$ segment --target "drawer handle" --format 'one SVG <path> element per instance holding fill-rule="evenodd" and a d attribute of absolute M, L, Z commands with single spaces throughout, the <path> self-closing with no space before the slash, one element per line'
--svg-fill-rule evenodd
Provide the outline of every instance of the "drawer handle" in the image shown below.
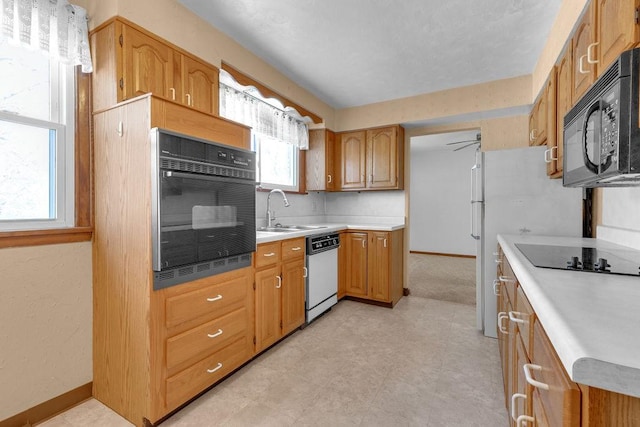
<path fill-rule="evenodd" d="M 535 418 L 527 415 L 521 415 L 517 418 L 516 422 L 516 426 L 519 427 L 523 427 L 525 422 L 530 423 L 528 422 L 533 423 L 535 422 Z"/>
<path fill-rule="evenodd" d="M 221 335 L 223 332 L 223 330 L 222 329 L 218 329 L 218 331 L 216 333 L 212 334 L 208 334 L 206 335 L 210 338 L 214 338 Z"/>
<path fill-rule="evenodd" d="M 303 267 L 303 278 L 307 278 L 308 276 L 308 269 L 307 267 Z"/>
<path fill-rule="evenodd" d="M 262 256 L 267 257 L 271 257 L 275 256 L 275 253 L 273 252 L 269 253 L 266 253 Z"/>
<path fill-rule="evenodd" d="M 277 283 L 276 288 L 281 288 L 282 284 L 282 277 L 280 276 L 276 276 L 276 277 L 278 281 L 278 285 Z"/>
<path fill-rule="evenodd" d="M 515 279 L 507 277 L 508 276 L 499 276 L 499 280 L 502 282 L 509 283 L 515 283 L 516 281 Z"/>
<path fill-rule="evenodd" d="M 516 316 L 523 316 L 523 313 L 514 311 L 510 311 L 509 314 L 509 319 L 514 322 L 519 324 L 523 324 L 527 323 L 527 321 Z"/>
<path fill-rule="evenodd" d="M 501 282 L 497 279 L 494 279 L 493 283 L 493 287 L 494 295 L 496 296 L 500 296 L 500 293 L 498 288 Z"/>
<path fill-rule="evenodd" d="M 508 331 L 507 328 L 502 325 L 502 320 L 504 319 L 508 319 L 508 316 L 506 312 L 502 312 L 498 313 L 498 327 L 500 332 L 505 335 L 508 335 Z"/>
<path fill-rule="evenodd" d="M 303 248 L 299 247 L 292 247 L 291 250 L 294 251 L 299 251 Z"/>
<path fill-rule="evenodd" d="M 527 398 L 528 397 L 524 394 L 520 393 L 514 393 L 511 398 L 511 416 L 513 420 L 517 422 L 517 417 L 515 411 L 516 413 L 516 400 L 520 398 L 526 400 Z"/>
<path fill-rule="evenodd" d="M 221 300 L 223 298 L 220 294 L 215 297 L 211 298 L 207 298 L 207 301 L 210 302 L 214 302 L 218 300 Z"/>
<path fill-rule="evenodd" d="M 544 390 L 549 390 L 549 385 L 533 379 L 531 371 L 534 370 L 539 371 L 543 370 L 541 366 L 533 364 L 523 364 L 523 368 L 526 380 L 529 384 L 537 388 Z"/>
<path fill-rule="evenodd" d="M 213 373 L 217 371 L 223 367 L 223 365 L 220 361 L 215 368 L 211 369 L 207 369 L 208 374 L 209 373 Z"/>

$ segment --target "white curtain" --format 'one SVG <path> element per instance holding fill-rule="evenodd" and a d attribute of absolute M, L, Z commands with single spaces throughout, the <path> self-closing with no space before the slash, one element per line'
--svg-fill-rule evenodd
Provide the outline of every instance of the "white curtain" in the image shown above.
<path fill-rule="evenodd" d="M 43 51 L 61 62 L 72 65 L 81 65 L 82 71 L 89 74 L 92 70 L 92 66 L 89 46 L 86 9 L 70 4 L 65 0 L 0 0 L 1 12 L 0 42 L 8 41 Z"/>
<path fill-rule="evenodd" d="M 295 117 L 293 111 L 289 112 L 271 105 L 255 96 L 235 89 L 221 82 L 220 87 L 220 115 L 224 117 L 252 127 L 255 132 L 278 139 L 304 150 L 308 149 L 309 142 L 307 125 L 303 120 Z"/>

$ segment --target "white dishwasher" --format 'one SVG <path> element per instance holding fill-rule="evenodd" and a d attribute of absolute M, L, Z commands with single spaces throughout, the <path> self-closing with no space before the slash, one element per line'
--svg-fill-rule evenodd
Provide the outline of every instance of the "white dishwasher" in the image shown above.
<path fill-rule="evenodd" d="M 307 269 L 306 292 L 306 322 L 308 323 L 329 309 L 337 303 L 338 265 L 338 249 L 340 242 L 338 233 L 331 233 L 329 234 L 316 235 L 307 237 L 307 248 L 306 265 Z"/>

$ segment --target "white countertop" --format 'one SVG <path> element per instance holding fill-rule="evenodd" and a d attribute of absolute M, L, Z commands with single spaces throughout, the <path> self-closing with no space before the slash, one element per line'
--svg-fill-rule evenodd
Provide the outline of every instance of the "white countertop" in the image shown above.
<path fill-rule="evenodd" d="M 258 244 L 293 238 L 334 232 L 338 232 L 344 230 L 360 230 L 383 231 L 393 231 L 405 228 L 405 225 L 401 223 L 389 224 L 338 224 L 329 223 L 325 224 L 304 224 L 323 227 L 309 230 L 303 230 L 283 232 L 264 232 L 258 231 L 256 240 Z"/>
<path fill-rule="evenodd" d="M 560 237 L 498 235 L 498 240 L 536 314 L 570 377 L 575 382 L 633 396 L 640 397 L 640 277 L 627 276 L 538 268 L 532 265 L 514 244 L 519 243 L 567 246 L 582 246 L 600 248 L 617 248 L 630 249 L 596 239 Z"/>

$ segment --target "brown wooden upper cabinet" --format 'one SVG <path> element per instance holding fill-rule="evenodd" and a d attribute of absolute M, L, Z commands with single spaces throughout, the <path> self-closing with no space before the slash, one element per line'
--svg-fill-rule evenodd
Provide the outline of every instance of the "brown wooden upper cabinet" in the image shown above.
<path fill-rule="evenodd" d="M 597 61 L 594 51 L 597 46 L 596 39 L 596 25 L 595 21 L 597 0 L 588 5 L 582 18 L 577 25 L 572 39 L 573 59 L 573 92 L 572 96 L 574 100 L 578 100 L 595 81 L 597 71 L 596 67 Z"/>
<path fill-rule="evenodd" d="M 335 156 L 335 133 L 327 129 L 313 129 L 309 131 L 309 149 L 305 151 L 306 159 L 306 191 L 335 191 L 337 179 L 334 172 Z"/>
<path fill-rule="evenodd" d="M 640 40 L 640 36 L 638 20 L 638 9 L 637 0 L 592 0 L 597 3 L 595 12 L 597 25 L 596 24 L 597 60 L 597 75 L 602 74 L 607 68 L 622 52 L 631 48 L 637 44 Z"/>
<path fill-rule="evenodd" d="M 114 18 L 92 32 L 91 41 L 94 68 L 93 79 L 93 111 L 107 108 L 119 102 L 147 93 L 152 93 L 157 96 L 209 114 L 218 115 L 219 70 L 149 32 L 121 18 Z"/>
<path fill-rule="evenodd" d="M 555 132 L 555 115 L 556 93 L 556 77 L 554 68 L 550 74 L 535 103 L 531 112 L 529 120 L 530 140 L 529 145 L 536 146 L 545 144 L 549 145 L 548 140 L 551 134 Z M 555 141 L 555 134 L 552 139 Z"/>
<path fill-rule="evenodd" d="M 398 125 L 385 127 L 340 133 L 336 135 L 338 143 L 337 152 L 339 157 L 338 164 L 340 168 L 339 189 L 343 191 L 382 190 L 403 189 L 403 163 L 404 129 Z"/>
<path fill-rule="evenodd" d="M 563 55 L 557 64 L 557 79 L 556 88 L 557 92 L 556 99 L 556 142 L 555 146 L 548 146 L 548 150 L 545 154 L 547 165 L 547 174 L 554 178 L 561 178 L 563 169 L 563 142 L 564 116 L 572 106 L 573 80 L 572 62 L 573 57 L 572 52 L 572 46 L 569 42 Z"/>

